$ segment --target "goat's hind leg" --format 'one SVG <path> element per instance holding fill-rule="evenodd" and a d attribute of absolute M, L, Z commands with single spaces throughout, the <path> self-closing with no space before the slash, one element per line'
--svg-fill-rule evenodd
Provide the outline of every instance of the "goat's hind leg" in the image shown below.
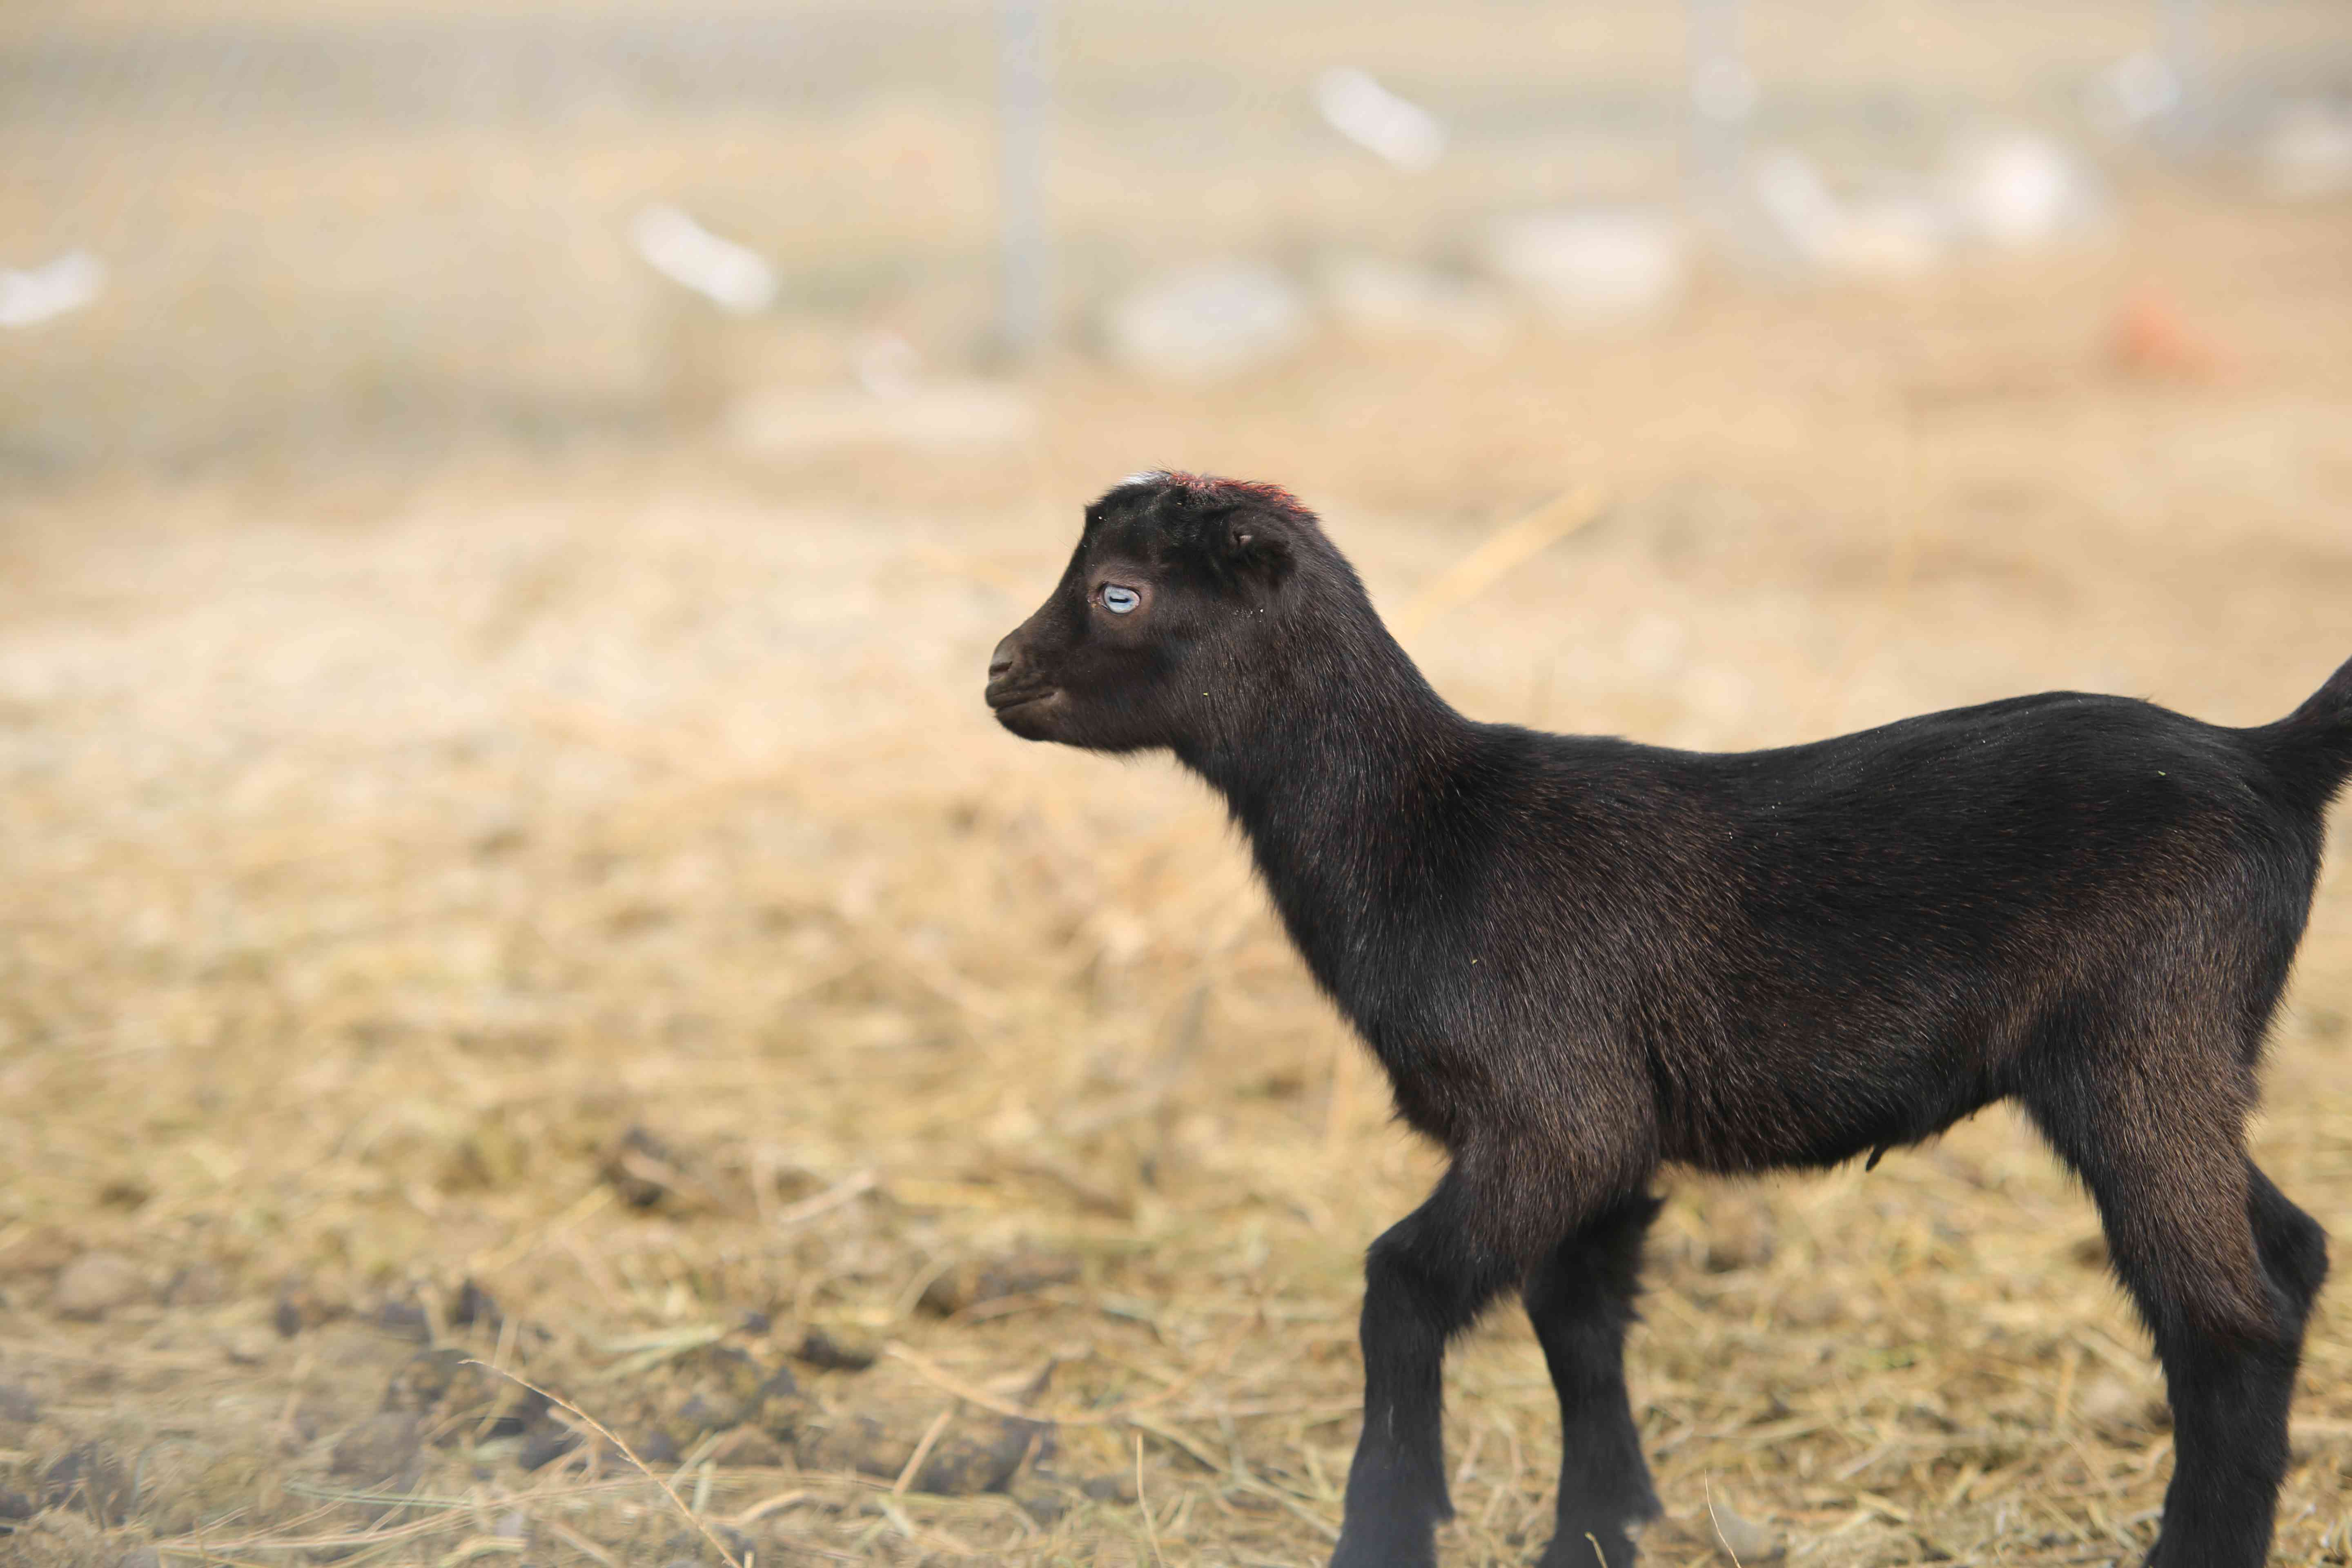
<path fill-rule="evenodd" d="M 2099 1205 L 2116 1270 L 2141 1310 L 2165 1369 L 2175 1429 L 2175 1468 L 2148 1568 L 2261 1568 L 2268 1553 L 2277 1492 L 2286 1468 L 2288 1418 L 2308 1301 L 2326 1267 L 2316 1225 L 2286 1202 L 2244 1156 L 2242 1142 L 2244 1091 L 2221 1067 L 2203 1076 L 2185 1048 L 2163 1060 L 2085 1062 L 2064 1083 L 2044 1085 L 2029 1098 L 2029 1108 L 2054 1146 L 2084 1179 Z"/>
<path fill-rule="evenodd" d="M 2249 1163 L 2249 1213 L 2263 1265 L 2272 1282 L 2286 1295 L 2298 1324 L 2307 1321 L 2315 1298 L 2329 1271 L 2326 1233 L 2317 1221 L 2284 1196 L 2259 1168 Z"/>
<path fill-rule="evenodd" d="M 1537 1265 L 1525 1284 L 1525 1303 L 1549 1365 L 1561 1410 L 1562 1465 L 1558 1493 L 1556 1531 L 1538 1568 L 1628 1568 L 1636 1555 L 1631 1531 L 1660 1511 L 1628 1398 L 1622 1345 L 1634 1313 L 1643 1239 L 1661 1203 L 1637 1193 L 1581 1227 Z"/>
<path fill-rule="evenodd" d="M 1364 1426 L 1347 1483 L 1341 1534 L 1332 1560 L 1333 1568 L 1426 1568 L 1434 1563 L 1434 1528 L 1452 1514 L 1444 1468 L 1442 1431 L 1442 1364 L 1446 1343 L 1520 1276 L 1520 1265 L 1479 1245 L 1478 1199 L 1458 1169 L 1446 1176 L 1425 1204 L 1377 1239 L 1368 1253 L 1360 1333 L 1365 1372 Z"/>

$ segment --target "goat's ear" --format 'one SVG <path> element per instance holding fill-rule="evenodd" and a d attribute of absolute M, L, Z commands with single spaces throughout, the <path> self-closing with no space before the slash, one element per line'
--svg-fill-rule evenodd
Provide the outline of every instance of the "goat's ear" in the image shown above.
<path fill-rule="evenodd" d="M 1268 590 L 1277 587 L 1289 576 L 1295 563 L 1289 542 L 1256 520 L 1241 515 L 1226 521 L 1223 552 L 1223 565 L 1234 577 Z"/>

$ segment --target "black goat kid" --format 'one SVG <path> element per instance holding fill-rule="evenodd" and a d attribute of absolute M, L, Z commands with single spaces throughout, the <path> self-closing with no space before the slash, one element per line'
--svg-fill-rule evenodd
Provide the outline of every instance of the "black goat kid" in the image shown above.
<path fill-rule="evenodd" d="M 2352 767 L 2352 663 L 2283 721 L 2220 729 L 2134 700 L 2057 692 L 1930 715 L 1814 744 L 1724 755 L 1469 722 L 1437 697 L 1380 622 L 1353 571 L 1303 508 L 1279 489 L 1162 472 L 1124 481 L 1087 510 L 1082 538 L 1053 596 L 993 653 L 987 700 L 1015 735 L 1118 752 L 1165 747 L 1223 795 L 1308 968 L 1387 1068 L 1402 1115 L 1452 1156 L 1433 1195 L 1370 1247 L 1361 1323 L 1367 1403 L 1335 1564 L 1428 1564 L 1449 1503 L 1440 1447 L 1444 1347 L 1504 1290 L 1520 1290 L 1556 1382 L 1566 1439 L 1549 1568 L 1632 1563 L 1637 1528 L 1659 1510 L 1628 1404 L 1622 1353 L 1661 1163 L 1725 1173 L 1824 1165 L 1927 1138 L 1997 1099 L 2018 1100 L 2097 1200 L 2116 1268 L 2152 1331 L 2175 1412 L 2176 1469 L 2152 1565 L 2254 1568 L 2266 1555 L 2305 1324 L 2327 1268 L 2324 1231 L 2250 1163 L 2242 1142 L 2265 1036 L 2308 916 L 2329 803 Z"/>

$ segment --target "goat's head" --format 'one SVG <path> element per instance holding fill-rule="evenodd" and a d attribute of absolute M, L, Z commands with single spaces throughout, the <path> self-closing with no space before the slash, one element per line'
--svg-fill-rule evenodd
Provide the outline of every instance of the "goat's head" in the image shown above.
<path fill-rule="evenodd" d="M 1294 578 L 1302 561 L 1336 558 L 1313 519 L 1289 494 L 1272 486 L 1155 471 L 1121 481 L 1087 509 L 1083 534 L 1059 583 L 1044 605 L 996 647 L 985 697 L 1001 722 L 1018 736 L 1116 752 L 1211 743 L 1254 706 L 1260 684 L 1252 676 L 1280 644 Z"/>

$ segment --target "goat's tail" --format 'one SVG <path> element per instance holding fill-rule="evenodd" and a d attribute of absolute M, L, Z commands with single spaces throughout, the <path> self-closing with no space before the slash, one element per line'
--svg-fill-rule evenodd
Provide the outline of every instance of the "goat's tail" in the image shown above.
<path fill-rule="evenodd" d="M 2334 798 L 2352 772 L 2352 660 L 2347 660 L 2310 697 L 2284 719 L 2253 731 L 2264 740 L 2272 762 L 2288 780 L 2322 807 Z"/>

